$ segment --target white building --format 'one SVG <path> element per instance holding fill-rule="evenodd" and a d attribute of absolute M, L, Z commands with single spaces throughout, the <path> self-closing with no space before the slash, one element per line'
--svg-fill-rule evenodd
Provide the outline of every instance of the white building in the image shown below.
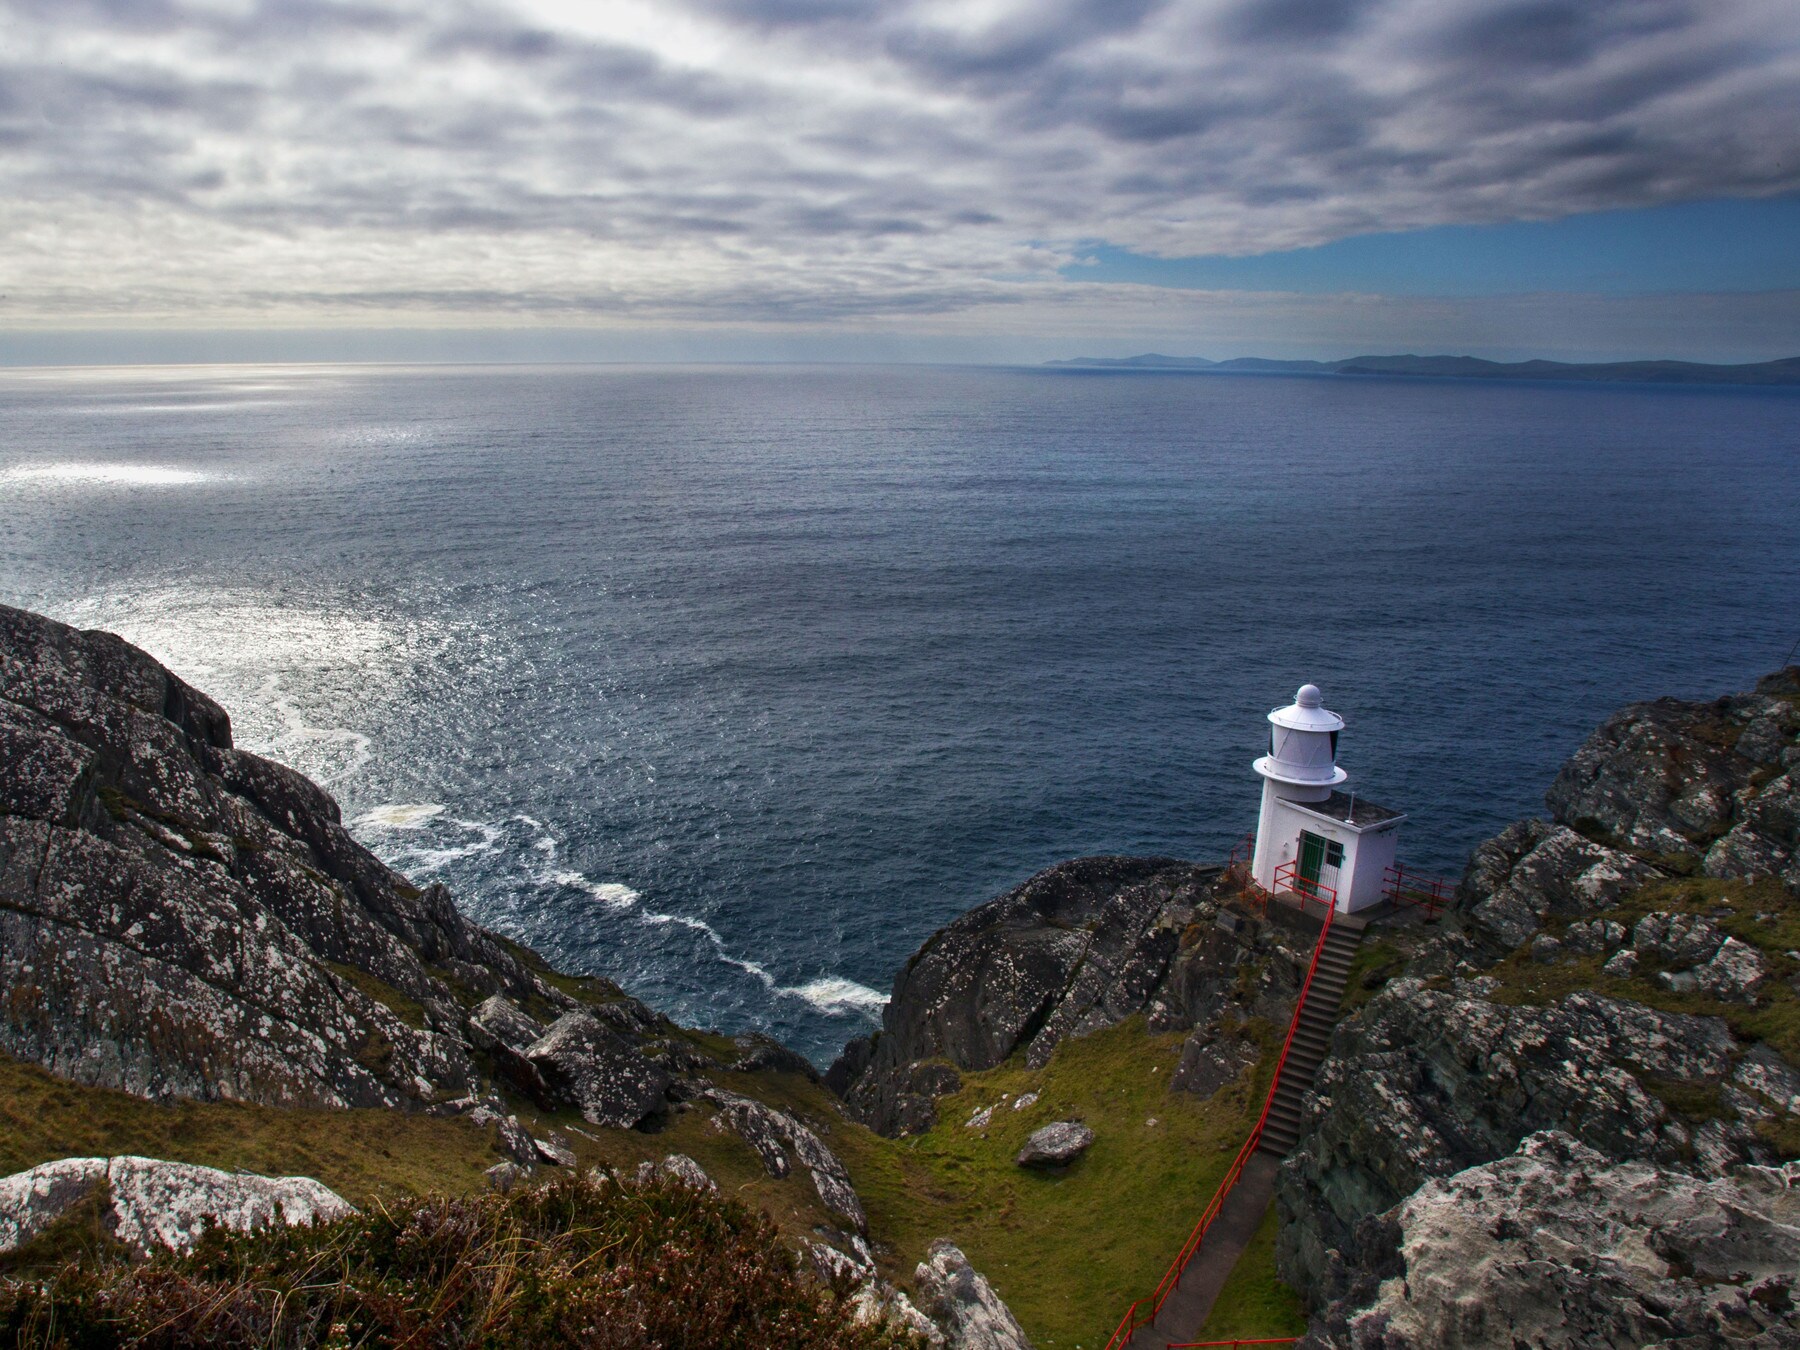
<path fill-rule="evenodd" d="M 1349 775 L 1336 764 L 1337 741 L 1345 720 L 1324 707 L 1320 689 L 1310 683 L 1299 688 L 1294 704 L 1270 712 L 1269 754 L 1256 760 L 1253 766 L 1264 782 L 1252 864 L 1252 878 L 1268 892 L 1298 892 L 1334 904 L 1340 912 L 1354 912 L 1381 903 L 1396 856 L 1398 827 L 1406 817 L 1343 790 Z"/>

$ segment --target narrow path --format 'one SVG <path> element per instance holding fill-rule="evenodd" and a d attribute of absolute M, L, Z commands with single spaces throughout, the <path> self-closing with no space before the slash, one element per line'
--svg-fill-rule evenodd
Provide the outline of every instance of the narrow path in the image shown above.
<path fill-rule="evenodd" d="M 1280 1158 L 1261 1150 L 1250 1159 L 1206 1235 L 1205 1244 L 1190 1263 L 1176 1289 L 1168 1297 L 1155 1321 L 1141 1328 L 1127 1344 L 1126 1350 L 1163 1350 L 1168 1344 L 1194 1340 L 1205 1324 L 1217 1298 L 1236 1263 L 1260 1225 L 1272 1198 Z"/>
<path fill-rule="evenodd" d="M 1351 964 L 1367 923 L 1347 915 L 1335 915 L 1321 952 L 1314 978 L 1298 1020 L 1257 1153 L 1248 1162 L 1199 1248 L 1154 1322 L 1140 1329 L 1127 1344 L 1127 1350 L 1165 1350 L 1166 1345 L 1197 1341 L 1219 1293 L 1260 1224 L 1272 1199 L 1279 1164 L 1299 1137 L 1301 1100 L 1311 1087 L 1338 1018 Z"/>

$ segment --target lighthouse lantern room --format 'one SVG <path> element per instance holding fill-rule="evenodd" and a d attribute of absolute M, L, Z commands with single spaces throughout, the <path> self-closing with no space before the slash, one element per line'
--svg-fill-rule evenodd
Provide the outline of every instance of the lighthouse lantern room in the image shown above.
<path fill-rule="evenodd" d="M 1395 866 L 1398 828 L 1405 816 L 1343 790 L 1349 775 L 1336 764 L 1337 744 L 1345 719 L 1324 707 L 1320 688 L 1310 683 L 1299 688 L 1293 704 L 1269 712 L 1269 753 L 1253 763 L 1264 784 L 1251 875 L 1266 891 L 1290 892 L 1333 905 L 1341 912 L 1354 912 L 1382 902 L 1390 869 Z"/>

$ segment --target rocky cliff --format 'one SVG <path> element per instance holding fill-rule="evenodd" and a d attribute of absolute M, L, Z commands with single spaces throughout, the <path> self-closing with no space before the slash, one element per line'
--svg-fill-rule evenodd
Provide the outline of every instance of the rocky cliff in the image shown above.
<path fill-rule="evenodd" d="M 123 640 L 0 605 L 0 1066 L 15 1078 L 31 1063 L 96 1094 L 64 1107 L 68 1135 L 111 1145 L 83 1116 L 83 1106 L 133 1132 L 171 1134 L 111 1100 L 106 1089 L 157 1102 L 243 1103 L 280 1110 L 252 1117 L 276 1151 L 296 1152 L 270 1115 L 370 1108 L 452 1120 L 486 1135 L 507 1159 L 488 1169 L 495 1187 L 506 1190 L 538 1166 L 612 1168 L 649 1148 L 618 1139 L 666 1129 L 725 1167 L 738 1194 L 754 1194 L 780 1214 L 788 1236 L 828 1280 L 853 1285 L 863 1320 L 891 1320 L 953 1350 L 1024 1343 L 993 1332 L 1005 1305 L 973 1267 L 918 1266 L 944 1328 L 922 1318 L 879 1267 L 862 1202 L 829 1136 L 836 1113 L 810 1065 L 766 1037 L 727 1038 L 678 1027 L 602 979 L 570 977 L 462 917 L 443 886 L 415 886 L 353 841 L 331 796 L 293 770 L 235 747 L 225 710 Z M 46 1154 L 54 1128 L 24 1150 L 27 1170 L 0 1180 L 0 1255 L 29 1240 L 20 1213 L 54 1224 L 93 1185 L 112 1186 L 114 1236 L 140 1211 L 190 1228 L 203 1211 L 230 1225 L 268 1198 L 243 1178 L 247 1199 L 195 1180 L 224 1174 L 183 1163 Z M 156 1177 L 154 1205 L 125 1195 L 125 1175 Z M 256 1182 L 279 1202 L 314 1182 Z M 885 1270 L 904 1278 L 904 1256 L 884 1244 Z"/>
<path fill-rule="evenodd" d="M 1257 1057 L 1257 1048 L 1230 1032 L 1226 1013 L 1285 1022 L 1310 956 L 1318 925 L 1277 906 L 1259 917 L 1225 901 L 1236 888 L 1220 884 L 1223 869 L 1160 858 L 1097 857 L 1059 864 L 961 917 L 931 937 L 900 971 L 879 1033 L 851 1043 L 825 1079 L 844 1096 L 853 1114 L 884 1135 L 918 1133 L 936 1122 L 935 1100 L 959 1089 L 962 1072 L 988 1070 L 1019 1053 L 1028 1067 L 1043 1066 L 1059 1044 L 1142 1013 L 1151 1032 L 1191 1031 L 1175 1083 L 1208 1094 Z"/>
<path fill-rule="evenodd" d="M 1800 1145 L 1800 817 L 1794 806 L 1800 763 L 1800 670 L 1767 678 L 1754 693 L 1699 704 L 1665 700 L 1629 707 L 1607 721 L 1561 770 L 1547 796 L 1551 820 L 1519 822 L 1474 852 L 1445 930 L 1392 930 L 1386 981 L 1339 1028 L 1307 1102 L 1302 1138 L 1278 1180 L 1282 1273 L 1321 1310 L 1313 1343 L 1350 1346 L 1796 1344 L 1791 1166 Z M 1721 1255 L 1735 1243 L 1762 1253 L 1741 1267 Z"/>
<path fill-rule="evenodd" d="M 542 1060 L 543 1091 L 580 1096 L 568 1066 L 577 1058 L 638 1056 L 660 1025 L 646 1009 L 608 988 L 583 1001 L 554 986 L 516 951 L 460 916 L 443 886 L 414 887 L 350 838 L 333 799 L 293 770 L 235 747 L 223 709 L 125 641 L 0 606 L 0 1017 L 0 1049 L 74 1080 L 156 1098 L 226 1098 L 288 1106 L 419 1106 L 476 1092 L 484 1077 L 477 1050 L 492 1045 L 479 1012 L 528 1007 L 545 1023 L 572 1016 L 551 1039 L 537 1019 L 513 1024 L 539 1033 L 519 1053 Z M 630 1095 L 639 1116 L 658 1110 L 670 1076 L 647 1063 Z"/>

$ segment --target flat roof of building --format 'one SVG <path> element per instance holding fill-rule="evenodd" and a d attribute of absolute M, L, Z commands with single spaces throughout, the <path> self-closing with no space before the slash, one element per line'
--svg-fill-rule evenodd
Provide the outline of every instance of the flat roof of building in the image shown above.
<path fill-rule="evenodd" d="M 1327 799 L 1315 802 L 1289 802 L 1288 805 L 1362 829 L 1366 829 L 1404 818 L 1404 813 L 1373 803 L 1352 793 L 1334 790 Z"/>

